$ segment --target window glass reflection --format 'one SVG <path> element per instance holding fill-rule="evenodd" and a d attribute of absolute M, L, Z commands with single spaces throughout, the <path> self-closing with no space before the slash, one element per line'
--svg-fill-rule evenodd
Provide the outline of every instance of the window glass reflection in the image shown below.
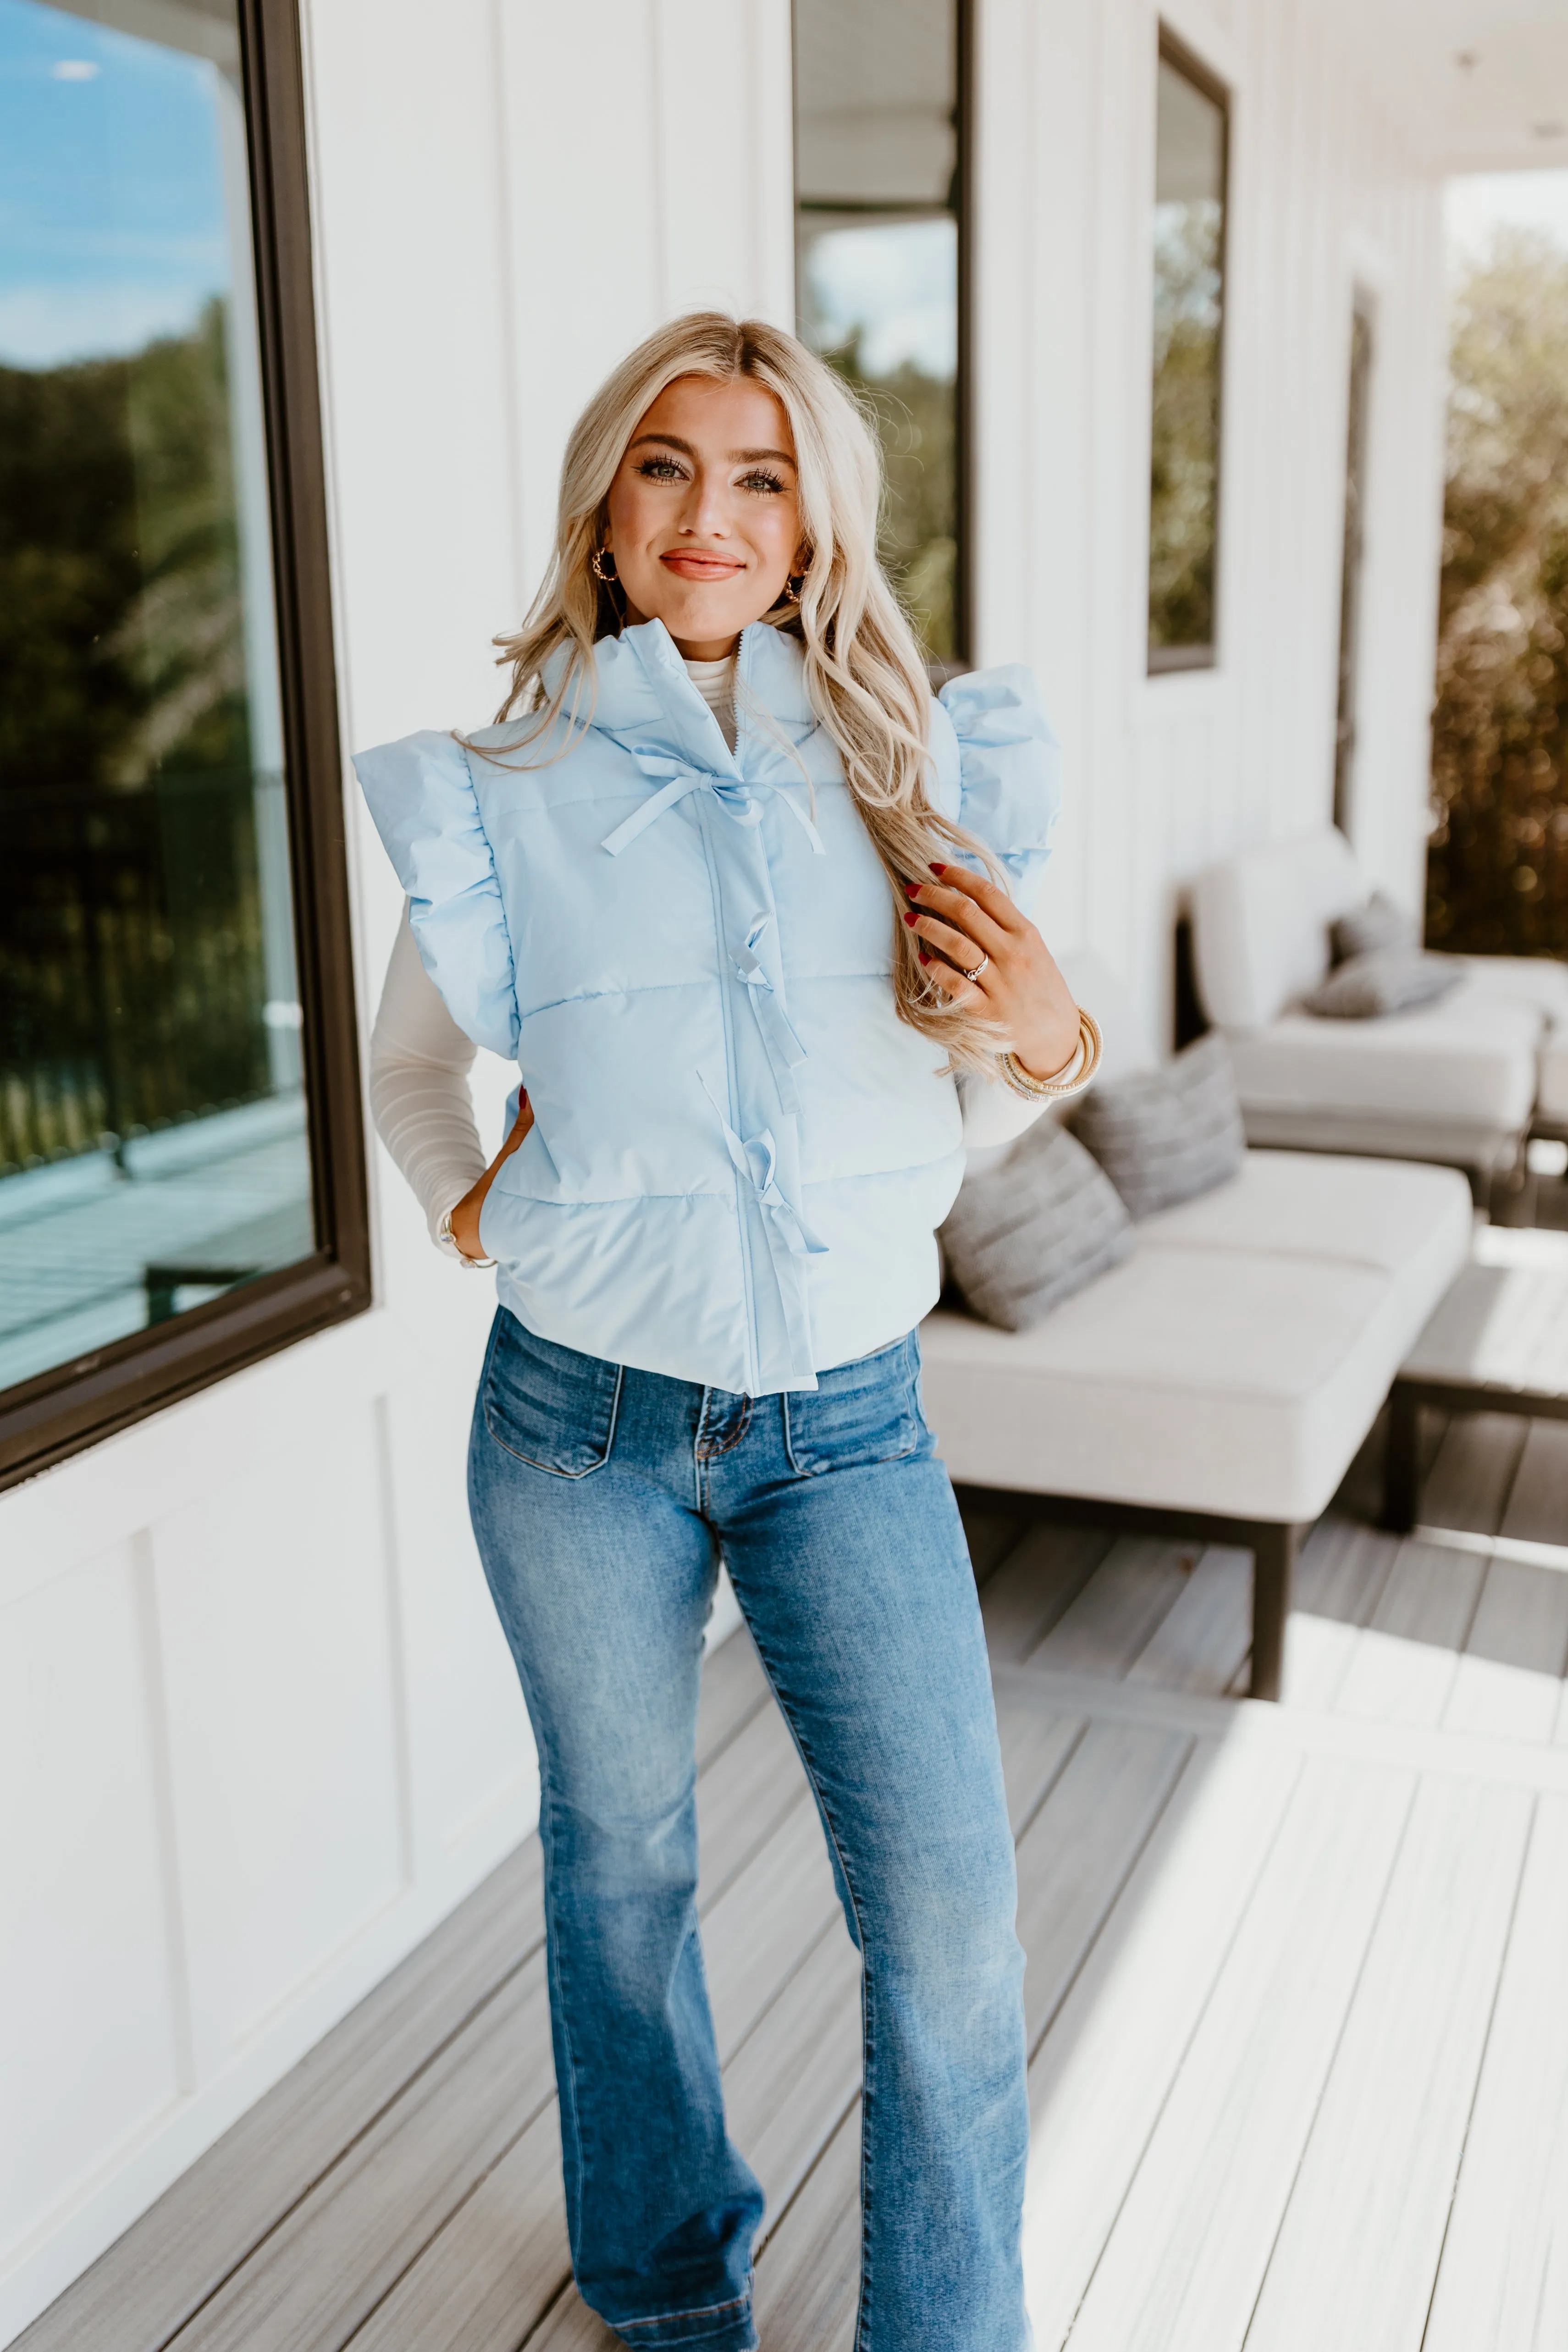
<path fill-rule="evenodd" d="M 1159 63 L 1153 288 L 1153 356 L 1149 609 L 1150 667 L 1185 667 L 1211 659 L 1215 646 L 1226 117 L 1222 104 L 1166 56 Z"/>
<path fill-rule="evenodd" d="M 957 423 L 959 281 L 956 12 L 952 0 L 795 0 L 798 294 L 801 334 L 870 400 L 881 435 L 889 474 L 881 555 L 933 659 L 959 659 L 957 560 L 959 544 Z"/>
<path fill-rule="evenodd" d="M 311 1253 L 315 1239 L 304 1111 L 263 431 L 237 20 L 226 0 L 94 0 L 89 11 L 0 0 L 0 842 L 7 884 L 0 906 L 0 1387 L 27 1380 Z"/>

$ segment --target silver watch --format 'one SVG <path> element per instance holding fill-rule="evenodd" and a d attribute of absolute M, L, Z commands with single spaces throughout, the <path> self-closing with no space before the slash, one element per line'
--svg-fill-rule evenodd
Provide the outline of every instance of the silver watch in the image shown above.
<path fill-rule="evenodd" d="M 490 1257 L 474 1258 L 462 1250 L 456 1239 L 451 1227 L 452 1210 L 449 1206 L 439 1219 L 436 1231 L 437 1244 L 452 1255 L 464 1269 L 479 1271 L 493 1267 L 497 1261 Z"/>

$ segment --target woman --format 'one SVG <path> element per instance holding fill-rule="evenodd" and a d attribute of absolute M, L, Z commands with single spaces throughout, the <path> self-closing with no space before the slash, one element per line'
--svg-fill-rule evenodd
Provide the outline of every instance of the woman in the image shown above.
<path fill-rule="evenodd" d="M 1042 861 L 1055 800 L 1055 749 L 1024 671 L 960 678 L 933 704 L 915 642 L 874 558 L 879 475 L 874 439 L 843 385 L 789 335 L 707 313 L 675 321 L 633 352 L 588 406 L 567 447 L 553 567 L 509 655 L 513 686 L 499 724 L 468 740 L 427 733 L 362 756 L 358 772 L 410 902 L 378 1023 L 373 1073 L 378 1125 L 452 1252 L 498 1267 L 500 1299 L 474 1420 L 468 1485 L 477 1539 L 539 1743 L 552 2011 L 573 2264 L 583 2296 L 628 2345 L 748 2347 L 759 2184 L 727 2136 L 696 1921 L 695 1724 L 702 1638 L 721 1554 L 815 1789 L 865 1987 L 861 2352 L 1008 2352 L 1027 2343 L 1018 2245 L 1027 2118 L 1013 1863 L 982 1629 L 961 1524 L 920 1408 L 917 1324 L 939 1289 L 935 1240 L 963 1168 L 959 1071 L 997 1134 L 1020 1128 L 1086 1066 L 1091 1036 L 1018 898 Z M 463 1086 L 477 1044 L 517 1062 L 527 1085 L 502 1152 L 484 1166 Z"/>

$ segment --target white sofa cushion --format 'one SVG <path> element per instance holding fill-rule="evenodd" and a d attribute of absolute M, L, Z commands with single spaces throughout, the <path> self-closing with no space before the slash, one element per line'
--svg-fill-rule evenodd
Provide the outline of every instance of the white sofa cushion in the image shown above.
<path fill-rule="evenodd" d="M 1568 1126 L 1568 1025 L 1549 1030 L 1541 1042 L 1538 1055 L 1537 1118 L 1542 1121 L 1558 1128 Z"/>
<path fill-rule="evenodd" d="M 1568 965 L 1546 957 L 1457 956 L 1447 960 L 1462 965 L 1468 982 L 1489 995 L 1506 997 L 1532 1007 L 1549 1021 L 1568 1025 Z"/>
<path fill-rule="evenodd" d="M 1366 893 L 1349 845 L 1336 830 L 1326 829 L 1244 853 L 1199 875 L 1193 887 L 1194 948 L 1199 990 L 1211 1022 L 1226 1029 L 1260 1029 L 1321 980 L 1330 965 L 1328 925 L 1364 900 Z"/>
<path fill-rule="evenodd" d="M 1362 1163 L 1355 1179 L 1321 1176 L 1341 1164 L 1306 1155 L 1257 1155 L 1227 1187 L 1148 1221 L 1133 1257 L 1067 1302 L 1034 1331 L 1016 1336 L 940 1310 L 923 1325 L 925 1406 L 952 1476 L 964 1482 L 1261 1519 L 1309 1522 L 1326 1507 L 1370 1424 L 1407 1349 L 1466 1256 L 1471 1230 L 1468 1188 L 1454 1171 L 1400 1163 Z"/>
<path fill-rule="evenodd" d="M 1346 1110 L 1447 1120 L 1504 1129 L 1523 1127 L 1534 1098 L 1540 1014 L 1532 1006 L 1467 981 L 1437 1004 L 1378 1020 L 1337 1023 L 1292 1010 L 1264 1029 L 1229 1034 L 1238 1091 L 1247 1109 Z"/>
<path fill-rule="evenodd" d="M 1142 1235 L 1162 1247 L 1257 1252 L 1362 1265 L 1426 1294 L 1427 1242 L 1436 1235 L 1439 1253 L 1470 1227 L 1469 1188 L 1453 1171 L 1413 1162 L 1298 1151 L 1249 1150 L 1237 1178 L 1207 1195 L 1160 1213 L 1142 1226 Z"/>

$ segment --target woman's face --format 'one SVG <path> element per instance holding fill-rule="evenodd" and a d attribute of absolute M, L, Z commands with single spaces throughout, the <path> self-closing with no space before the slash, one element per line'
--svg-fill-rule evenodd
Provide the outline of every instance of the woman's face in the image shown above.
<path fill-rule="evenodd" d="M 774 395 L 746 379 L 726 383 L 691 375 L 670 383 L 639 419 L 611 488 L 604 546 L 614 555 L 632 625 L 658 617 L 687 659 L 717 659 L 731 651 L 741 630 L 774 605 L 801 553 L 794 440 L 784 411 Z"/>

